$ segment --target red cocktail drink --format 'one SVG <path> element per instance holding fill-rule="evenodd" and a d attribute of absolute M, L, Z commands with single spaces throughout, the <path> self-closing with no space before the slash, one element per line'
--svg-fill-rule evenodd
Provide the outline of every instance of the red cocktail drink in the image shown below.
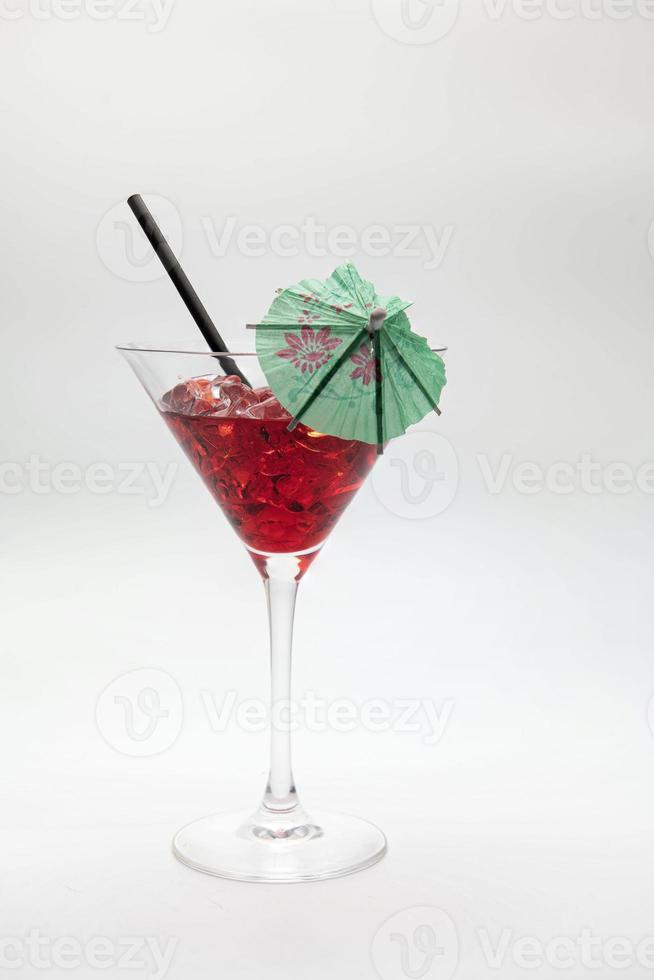
<path fill-rule="evenodd" d="M 266 388 L 254 390 L 247 388 L 235 377 L 193 379 L 174 388 L 161 399 L 162 415 L 236 531 L 249 548 L 266 553 L 296 553 L 317 548 L 324 541 L 366 477 L 377 457 L 375 446 L 318 433 L 301 424 L 288 432 L 289 415 Z"/>

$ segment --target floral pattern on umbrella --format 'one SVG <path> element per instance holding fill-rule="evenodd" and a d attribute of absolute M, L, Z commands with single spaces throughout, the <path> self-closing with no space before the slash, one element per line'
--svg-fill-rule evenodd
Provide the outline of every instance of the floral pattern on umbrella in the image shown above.
<path fill-rule="evenodd" d="M 379 379 L 381 375 L 380 367 L 372 349 L 365 342 L 361 344 L 358 352 L 352 355 L 350 359 L 356 366 L 354 371 L 349 375 L 352 380 L 361 379 L 363 385 L 368 386 L 371 382 Z"/>
<path fill-rule="evenodd" d="M 288 332 L 284 336 L 287 347 L 277 352 L 277 356 L 288 360 L 303 373 L 312 373 L 322 367 L 331 359 L 333 350 L 342 343 L 342 338 L 332 337 L 330 328 L 326 327 L 316 331 L 309 327 L 303 327 L 299 335 Z"/>

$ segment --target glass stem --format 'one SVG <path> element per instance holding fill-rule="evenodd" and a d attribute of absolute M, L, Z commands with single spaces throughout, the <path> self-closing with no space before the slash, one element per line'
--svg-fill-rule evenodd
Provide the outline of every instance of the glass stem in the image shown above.
<path fill-rule="evenodd" d="M 264 581 L 268 605 L 270 632 L 271 684 L 270 755 L 270 770 L 263 802 L 265 808 L 276 813 L 286 813 L 299 806 L 292 772 L 291 753 L 291 672 L 293 623 L 298 583 L 296 579 L 298 568 L 296 559 L 289 561 L 287 556 L 277 556 L 267 561 L 267 577 Z"/>

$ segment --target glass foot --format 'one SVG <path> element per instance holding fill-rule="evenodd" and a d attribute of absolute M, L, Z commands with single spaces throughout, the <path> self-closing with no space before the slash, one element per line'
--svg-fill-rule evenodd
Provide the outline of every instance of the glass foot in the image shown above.
<path fill-rule="evenodd" d="M 216 814 L 191 823 L 178 832 L 173 841 L 173 853 L 183 864 L 205 873 L 237 880 L 260 882 L 294 882 L 324 879 L 345 875 L 367 868 L 380 860 L 386 851 L 385 835 L 372 824 L 359 818 L 337 813 L 319 812 L 310 818 L 299 806 L 295 810 L 277 813 L 261 807 L 255 814 L 232 813 Z"/>

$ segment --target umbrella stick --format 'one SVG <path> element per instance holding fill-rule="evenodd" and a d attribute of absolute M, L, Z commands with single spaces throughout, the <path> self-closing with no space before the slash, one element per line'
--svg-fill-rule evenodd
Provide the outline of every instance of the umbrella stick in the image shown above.
<path fill-rule="evenodd" d="M 351 342 L 345 350 L 335 362 L 330 369 L 322 378 L 307 400 L 294 417 L 287 427 L 288 431 L 293 431 L 299 422 L 302 416 L 311 406 L 334 375 L 366 336 L 368 331 L 361 329 L 355 336 Z"/>
<path fill-rule="evenodd" d="M 399 359 L 414 381 L 424 396 L 429 402 L 434 410 L 439 416 L 442 414 L 437 404 L 424 386 L 402 354 L 390 336 L 387 331 L 386 338 L 395 351 Z"/>
<path fill-rule="evenodd" d="M 382 387 L 383 381 L 381 363 L 381 354 L 380 335 L 378 330 L 373 335 L 373 347 L 375 378 L 375 404 L 377 428 L 377 451 L 378 455 L 383 454 L 383 410 Z"/>

